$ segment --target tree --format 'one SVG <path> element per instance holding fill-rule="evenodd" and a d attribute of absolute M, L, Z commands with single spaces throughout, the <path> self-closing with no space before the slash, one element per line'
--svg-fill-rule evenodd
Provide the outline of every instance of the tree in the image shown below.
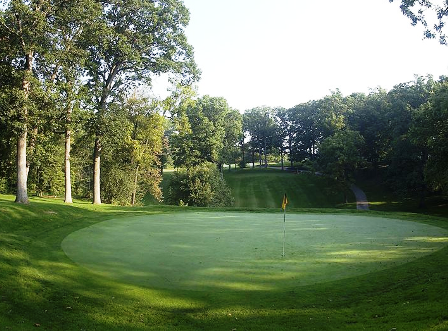
<path fill-rule="evenodd" d="M 386 91 L 381 89 L 377 89 L 366 95 L 358 93 L 350 95 L 347 99 L 351 111 L 348 117 L 348 125 L 351 130 L 358 131 L 363 137 L 365 142 L 364 157 L 376 170 L 381 164 L 384 165 L 385 160 L 390 148 L 391 136 L 391 127 L 389 127 L 389 113 L 390 105 Z"/>
<path fill-rule="evenodd" d="M 131 153 L 131 160 L 130 164 L 133 168 L 134 177 L 133 186 L 131 197 L 131 205 L 135 205 L 139 191 L 143 194 L 149 191 L 159 202 L 162 198 L 162 193 L 160 189 L 161 175 L 159 171 L 160 163 L 160 155 L 162 154 L 164 129 L 165 127 L 164 118 L 156 112 L 156 102 L 150 103 L 148 99 L 134 97 L 127 100 L 126 109 L 129 120 L 132 125 L 132 130 L 129 142 L 132 148 Z"/>
<path fill-rule="evenodd" d="M 207 96 L 205 96 L 192 103 L 190 102 L 185 108 L 178 111 L 175 118 L 176 126 L 175 131 L 171 138 L 171 144 L 173 155 L 174 165 L 177 167 L 189 167 L 198 165 L 204 162 L 214 163 L 220 165 L 224 160 L 224 148 L 232 144 L 236 144 L 238 140 L 238 135 L 241 130 L 236 112 L 229 107 L 225 99 Z"/>
<path fill-rule="evenodd" d="M 352 182 L 355 171 L 364 164 L 364 160 L 362 156 L 362 150 L 364 146 L 364 138 L 356 131 L 344 130 L 338 132 L 322 141 L 319 146 L 319 154 L 318 163 L 323 172 L 335 180 L 341 188 L 345 191 L 348 186 L 348 183 Z"/>
<path fill-rule="evenodd" d="M 260 165 L 261 167 L 262 160 L 261 156 L 264 155 L 264 166 L 267 167 L 267 151 L 273 146 L 275 134 L 277 129 L 272 109 L 268 107 L 258 107 L 247 111 L 244 114 L 244 126 L 251 138 L 251 143 L 253 152 L 254 154 L 257 149 L 260 157 Z"/>
<path fill-rule="evenodd" d="M 242 138 L 242 116 L 238 110 L 228 108 L 230 109 L 227 112 L 224 117 L 224 133 L 223 145 L 218 163 L 220 166 L 225 163 L 229 163 L 229 168 L 231 163 L 236 163 L 236 157 L 239 153 L 238 152 L 238 144 Z"/>
<path fill-rule="evenodd" d="M 36 61 L 45 61 L 46 49 L 51 42 L 49 18 L 54 12 L 54 6 L 47 1 L 29 1 L 11 0 L 4 11 L 2 10 L 0 18 L 0 36 L 2 66 L 9 67 L 5 70 L 9 77 L 3 80 L 2 85 L 8 92 L 4 93 L 3 97 L 8 99 L 4 104 L 9 105 L 9 118 L 14 127 L 14 131 L 17 137 L 17 179 L 16 202 L 21 203 L 28 203 L 27 182 L 28 173 L 27 164 L 27 142 L 31 113 L 33 105 L 32 94 L 40 88 L 40 84 L 36 76 Z"/>
<path fill-rule="evenodd" d="M 426 103 L 424 104 L 415 112 L 413 124 L 410 129 L 410 138 L 417 147 L 426 152 L 426 158 L 422 159 L 425 176 L 425 181 L 432 189 L 437 191 L 448 192 L 448 172 L 447 168 L 448 160 L 448 85 L 445 81 L 437 85 L 434 92 Z"/>
<path fill-rule="evenodd" d="M 82 77 L 84 73 L 84 67 L 87 56 L 86 49 L 83 48 L 82 41 L 84 37 L 84 27 L 98 24 L 98 19 L 101 12 L 101 8 L 98 3 L 90 0 L 79 0 L 75 1 L 65 1 L 63 5 L 58 7 L 58 11 L 53 22 L 55 27 L 53 32 L 54 44 L 52 45 L 51 54 L 52 63 L 46 68 L 48 85 L 47 89 L 55 95 L 56 105 L 59 111 L 56 121 L 59 125 L 60 129 L 64 131 L 65 139 L 64 171 L 65 177 L 65 203 L 72 203 L 71 166 L 70 162 L 71 154 L 71 147 L 73 128 L 72 113 L 78 109 L 83 95 Z"/>
<path fill-rule="evenodd" d="M 85 44 L 89 52 L 87 64 L 88 85 L 93 96 L 96 114 L 96 133 L 94 152 L 94 192 L 93 203 L 97 204 L 101 203 L 100 188 L 100 165 L 104 119 L 108 110 L 108 105 L 114 98 L 125 90 L 137 84 L 144 83 L 150 84 L 152 75 L 161 73 L 170 72 L 180 75 L 183 83 L 187 84 L 198 78 L 199 74 L 193 59 L 193 50 L 186 40 L 184 29 L 189 20 L 189 13 L 181 1 L 177 0 L 136 1 L 112 0 L 102 1 L 103 8 L 102 23 L 100 27 L 95 26 L 87 31 Z"/>
<path fill-rule="evenodd" d="M 322 138 L 322 133 L 319 126 L 317 101 L 311 101 L 306 103 L 300 104 L 288 110 L 289 116 L 292 123 L 292 129 L 294 133 L 291 145 L 290 157 L 291 161 L 302 161 L 306 159 L 314 159 L 317 152 L 317 145 Z"/>
<path fill-rule="evenodd" d="M 433 39 L 438 36 L 440 44 L 445 45 L 447 44 L 447 37 L 444 31 L 444 28 L 447 22 L 448 12 L 448 3 L 445 1 L 440 4 L 434 1 L 424 0 L 401 0 L 401 4 L 400 6 L 402 13 L 410 19 L 413 26 L 420 24 L 422 24 L 424 28 L 424 37 L 428 39 Z M 394 2 L 394 0 L 389 0 L 389 2 Z"/>
<path fill-rule="evenodd" d="M 277 129 L 276 137 L 278 142 L 275 144 L 280 150 L 282 170 L 284 169 L 284 161 L 285 147 L 285 142 L 290 155 L 291 166 L 292 168 L 293 162 L 292 157 L 291 157 L 293 141 L 295 134 L 293 123 L 290 117 L 290 113 L 287 109 L 283 108 L 277 108 L 275 111 L 275 117 Z"/>

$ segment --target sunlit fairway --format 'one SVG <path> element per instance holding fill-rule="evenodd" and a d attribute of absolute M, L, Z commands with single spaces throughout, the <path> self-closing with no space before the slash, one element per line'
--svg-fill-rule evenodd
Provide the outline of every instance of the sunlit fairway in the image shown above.
<path fill-rule="evenodd" d="M 420 223 L 377 217 L 343 215 L 287 214 L 286 256 L 282 258 L 283 214 L 220 212 L 187 212 L 163 215 L 128 217 L 102 222 L 72 233 L 61 243 L 66 254 L 77 263 L 99 274 L 122 281 L 153 288 L 210 291 L 240 290 L 247 291 L 277 291 L 365 274 L 405 263 L 440 249 L 448 243 L 448 230 Z"/>

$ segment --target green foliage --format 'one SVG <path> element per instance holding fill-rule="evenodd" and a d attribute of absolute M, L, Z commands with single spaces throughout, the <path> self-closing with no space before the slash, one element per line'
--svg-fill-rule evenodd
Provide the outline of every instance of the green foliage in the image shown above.
<path fill-rule="evenodd" d="M 113 109 L 103 118 L 106 124 L 103 139 L 105 145 L 102 155 L 102 177 L 103 197 L 107 203 L 118 203 L 123 205 L 138 203 L 148 191 L 157 199 L 161 200 L 161 191 L 159 187 L 161 176 L 159 172 L 160 162 L 159 157 L 162 152 L 162 143 L 164 127 L 164 119 L 153 110 L 156 105 L 145 99 L 134 97 L 127 100 L 125 104 L 116 104 Z"/>
<path fill-rule="evenodd" d="M 32 153 L 29 153 L 29 161 L 32 165 L 28 176 L 30 182 L 29 185 L 30 190 L 35 192 L 38 196 L 47 195 L 59 196 L 63 194 L 64 190 L 64 175 L 62 162 L 60 161 L 64 159 L 64 152 L 63 135 L 45 135 L 39 134 L 36 138 L 35 146 Z"/>
<path fill-rule="evenodd" d="M 343 190 L 347 189 L 349 183 L 354 181 L 354 175 L 356 170 L 364 165 L 365 161 L 362 155 L 362 150 L 364 147 L 364 139 L 357 131 L 346 130 L 336 132 L 335 134 L 323 140 L 319 146 L 319 154 L 318 163 L 324 174 L 329 176 L 337 182 Z"/>
<path fill-rule="evenodd" d="M 445 33 L 445 27 L 447 22 L 448 12 L 448 4 L 444 1 L 418 0 L 400 0 L 402 13 L 409 18 L 413 26 L 420 24 L 424 27 L 423 38 L 434 39 L 438 37 L 440 44 L 445 45 L 447 44 L 447 37 Z M 389 0 L 389 2 L 394 2 L 394 0 Z"/>
<path fill-rule="evenodd" d="M 264 158 L 264 165 L 267 166 L 267 156 L 269 151 L 278 147 L 280 140 L 277 140 L 278 127 L 274 119 L 275 114 L 274 110 L 268 107 L 257 107 L 245 112 L 243 120 L 244 124 L 244 129 L 251 138 L 250 145 L 252 153 L 258 153 L 261 162 L 262 155 Z"/>
<path fill-rule="evenodd" d="M 239 140 L 239 136 L 241 132 L 241 117 L 238 111 L 231 109 L 228 105 L 226 99 L 205 96 L 193 102 L 189 102 L 184 108 L 180 107 L 174 119 L 175 123 L 175 130 L 172 135 L 170 140 L 172 149 L 174 163 L 175 167 L 194 166 L 206 162 L 221 164 L 233 158 L 232 150 L 236 145 Z"/>
<path fill-rule="evenodd" d="M 200 165 L 194 166 L 184 170 L 179 170 L 174 173 L 169 184 L 167 202 L 171 204 L 178 205 L 186 204 L 192 206 L 214 207 L 225 206 L 231 206 L 233 202 L 230 190 L 221 174 L 215 165 L 210 163 L 205 163 Z"/>
<path fill-rule="evenodd" d="M 410 131 L 410 138 L 414 144 L 420 148 L 425 154 L 426 158 L 422 160 L 422 167 L 424 167 L 426 181 L 433 190 L 440 190 L 446 193 L 448 192 L 448 172 L 447 168 L 448 160 L 448 83 L 443 81 L 436 89 L 427 102 L 421 106 L 415 114 L 413 122 Z"/>

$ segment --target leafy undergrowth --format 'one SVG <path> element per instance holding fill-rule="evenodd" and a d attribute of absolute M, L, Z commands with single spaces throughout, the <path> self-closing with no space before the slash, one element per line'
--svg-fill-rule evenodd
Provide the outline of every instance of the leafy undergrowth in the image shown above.
<path fill-rule="evenodd" d="M 59 200 L 33 198 L 29 205 L 13 204 L 13 196 L 0 196 L 0 330 L 131 330 L 339 330 L 448 330 L 448 271 L 447 248 L 407 264 L 370 274 L 338 281 L 294 288 L 281 291 L 224 291 L 208 292 L 152 289 L 122 283 L 99 276 L 77 265 L 66 257 L 60 246 L 61 242 L 69 233 L 104 220 L 132 214 L 170 213 L 197 209 L 160 206 L 133 208 L 110 206 L 94 206 L 88 203 L 77 202 L 72 205 L 65 205 Z M 413 221 L 422 220 L 430 224 L 448 228 L 447 219 L 403 213 L 364 212 L 364 215 L 396 217 Z"/>

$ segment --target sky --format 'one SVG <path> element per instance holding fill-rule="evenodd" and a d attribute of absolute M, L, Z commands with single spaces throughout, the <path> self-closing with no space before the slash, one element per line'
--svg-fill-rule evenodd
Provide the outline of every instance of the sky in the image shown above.
<path fill-rule="evenodd" d="M 190 23 L 186 30 L 188 41 L 194 47 L 196 63 L 202 72 L 201 79 L 197 85 L 199 96 L 208 95 L 215 97 L 224 97 L 232 108 L 242 111 L 259 106 L 282 107 L 289 108 L 301 103 L 321 98 L 338 89 L 345 95 L 357 92 L 369 93 L 372 89 L 379 87 L 389 90 L 397 84 L 414 80 L 414 75 L 433 75 L 436 79 L 441 75 L 448 75 L 448 47 L 440 45 L 436 40 L 423 40 L 423 26 L 413 27 L 399 9 L 399 0 L 392 3 L 386 0 L 183 0 L 190 13 Z"/>

